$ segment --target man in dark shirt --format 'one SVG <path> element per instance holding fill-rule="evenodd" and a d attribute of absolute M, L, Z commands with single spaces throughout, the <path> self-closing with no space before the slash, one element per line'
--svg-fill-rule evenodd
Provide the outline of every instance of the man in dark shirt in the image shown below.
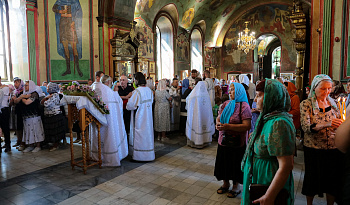
<path fill-rule="evenodd" d="M 129 133 L 130 127 L 130 121 L 131 111 L 130 111 L 126 109 L 126 105 L 129 99 L 132 95 L 133 87 L 129 86 L 127 77 L 124 75 L 123 74 L 120 78 L 120 86 L 118 86 L 118 92 L 120 96 L 123 101 L 123 116 L 125 127 L 126 132 Z"/>

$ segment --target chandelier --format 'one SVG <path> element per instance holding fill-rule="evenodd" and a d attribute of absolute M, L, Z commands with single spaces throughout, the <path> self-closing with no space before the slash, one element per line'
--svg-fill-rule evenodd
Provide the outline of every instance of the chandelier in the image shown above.
<path fill-rule="evenodd" d="M 247 27 L 243 30 L 244 31 L 239 33 L 238 42 L 238 48 L 239 50 L 243 50 L 246 54 L 248 53 L 250 49 L 254 49 L 256 45 L 255 32 L 251 32 L 251 33 L 249 36 L 248 34 L 250 30 L 247 28 L 248 22 L 249 21 L 245 22 L 246 26 Z"/>

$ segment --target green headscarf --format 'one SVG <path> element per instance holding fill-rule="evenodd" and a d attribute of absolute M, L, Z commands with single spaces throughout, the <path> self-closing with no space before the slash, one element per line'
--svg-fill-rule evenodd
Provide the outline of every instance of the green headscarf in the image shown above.
<path fill-rule="evenodd" d="M 274 79 L 266 79 L 264 93 L 263 110 L 260 115 L 256 123 L 256 126 L 251 136 L 242 161 L 241 166 L 242 171 L 247 161 L 251 159 L 252 155 L 255 139 L 261 132 L 266 121 L 276 118 L 284 118 L 289 121 L 293 124 L 292 120 L 292 116 L 288 112 L 291 108 L 291 104 L 290 97 L 287 90 L 283 84 L 278 81 Z"/>

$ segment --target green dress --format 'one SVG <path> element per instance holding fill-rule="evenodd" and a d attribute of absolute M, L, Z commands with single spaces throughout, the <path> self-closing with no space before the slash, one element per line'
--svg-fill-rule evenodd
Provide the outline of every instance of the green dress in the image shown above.
<path fill-rule="evenodd" d="M 264 108 L 262 114 L 258 120 L 256 129 L 253 134 L 247 147 L 245 155 L 242 162 L 242 171 L 244 172 L 243 181 L 243 191 L 241 205 L 250 205 L 251 203 L 249 197 L 249 187 L 251 183 L 258 184 L 270 185 L 279 167 L 278 161 L 276 157 L 293 155 L 295 151 L 295 129 L 290 115 L 286 112 L 291 103 L 288 104 L 289 97 L 285 94 L 285 90 L 277 84 L 273 81 L 271 84 L 275 87 L 271 90 L 265 88 L 268 84 L 265 85 L 264 100 Z M 284 186 L 284 188 L 288 190 L 290 194 L 289 204 L 293 204 L 294 200 L 294 185 L 292 173 Z M 253 172 L 252 182 L 250 181 L 251 165 L 253 161 L 253 165 L 252 174 Z M 265 102 L 268 105 L 274 104 L 277 106 L 265 106 Z M 275 99 L 269 98 L 275 95 Z M 278 91 L 281 93 L 274 95 Z M 254 148 L 254 156 L 252 151 Z M 285 110 L 281 109 L 282 106 Z"/>

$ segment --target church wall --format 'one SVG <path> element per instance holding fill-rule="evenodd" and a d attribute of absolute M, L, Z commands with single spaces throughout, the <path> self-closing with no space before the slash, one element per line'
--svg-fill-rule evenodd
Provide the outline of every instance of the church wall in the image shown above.
<path fill-rule="evenodd" d="M 247 54 L 237 48 L 238 33 L 242 31 L 245 27 L 244 22 L 249 21 L 248 27 L 251 33 L 254 30 L 256 38 L 257 37 L 263 34 L 273 34 L 278 37 L 282 44 L 281 69 L 281 73 L 285 73 L 294 72 L 296 64 L 296 54 L 293 39 L 292 26 L 290 21 L 287 17 L 289 14 L 289 9 L 290 5 L 278 4 L 268 4 L 259 6 L 252 9 L 236 20 L 232 25 L 225 36 L 222 55 L 223 63 L 222 67 L 223 71 L 223 77 L 226 78 L 226 74 L 231 71 L 243 73 L 252 73 L 256 81 L 257 79 L 257 70 L 254 70 L 254 65 L 253 52 L 251 51 Z"/>
<path fill-rule="evenodd" d="M 342 32 L 342 22 L 343 16 L 341 11 L 343 10 L 343 0 L 335 0 L 334 3 L 334 10 L 340 12 L 334 12 L 334 19 L 333 23 L 334 27 L 334 37 L 332 40 L 334 41 L 334 43 L 332 55 L 333 60 L 332 63 L 332 76 L 334 80 L 340 80 L 341 78 L 341 52 L 341 40 L 345 40 L 341 38 Z M 337 37 L 341 39 L 340 43 L 333 40 Z"/>

